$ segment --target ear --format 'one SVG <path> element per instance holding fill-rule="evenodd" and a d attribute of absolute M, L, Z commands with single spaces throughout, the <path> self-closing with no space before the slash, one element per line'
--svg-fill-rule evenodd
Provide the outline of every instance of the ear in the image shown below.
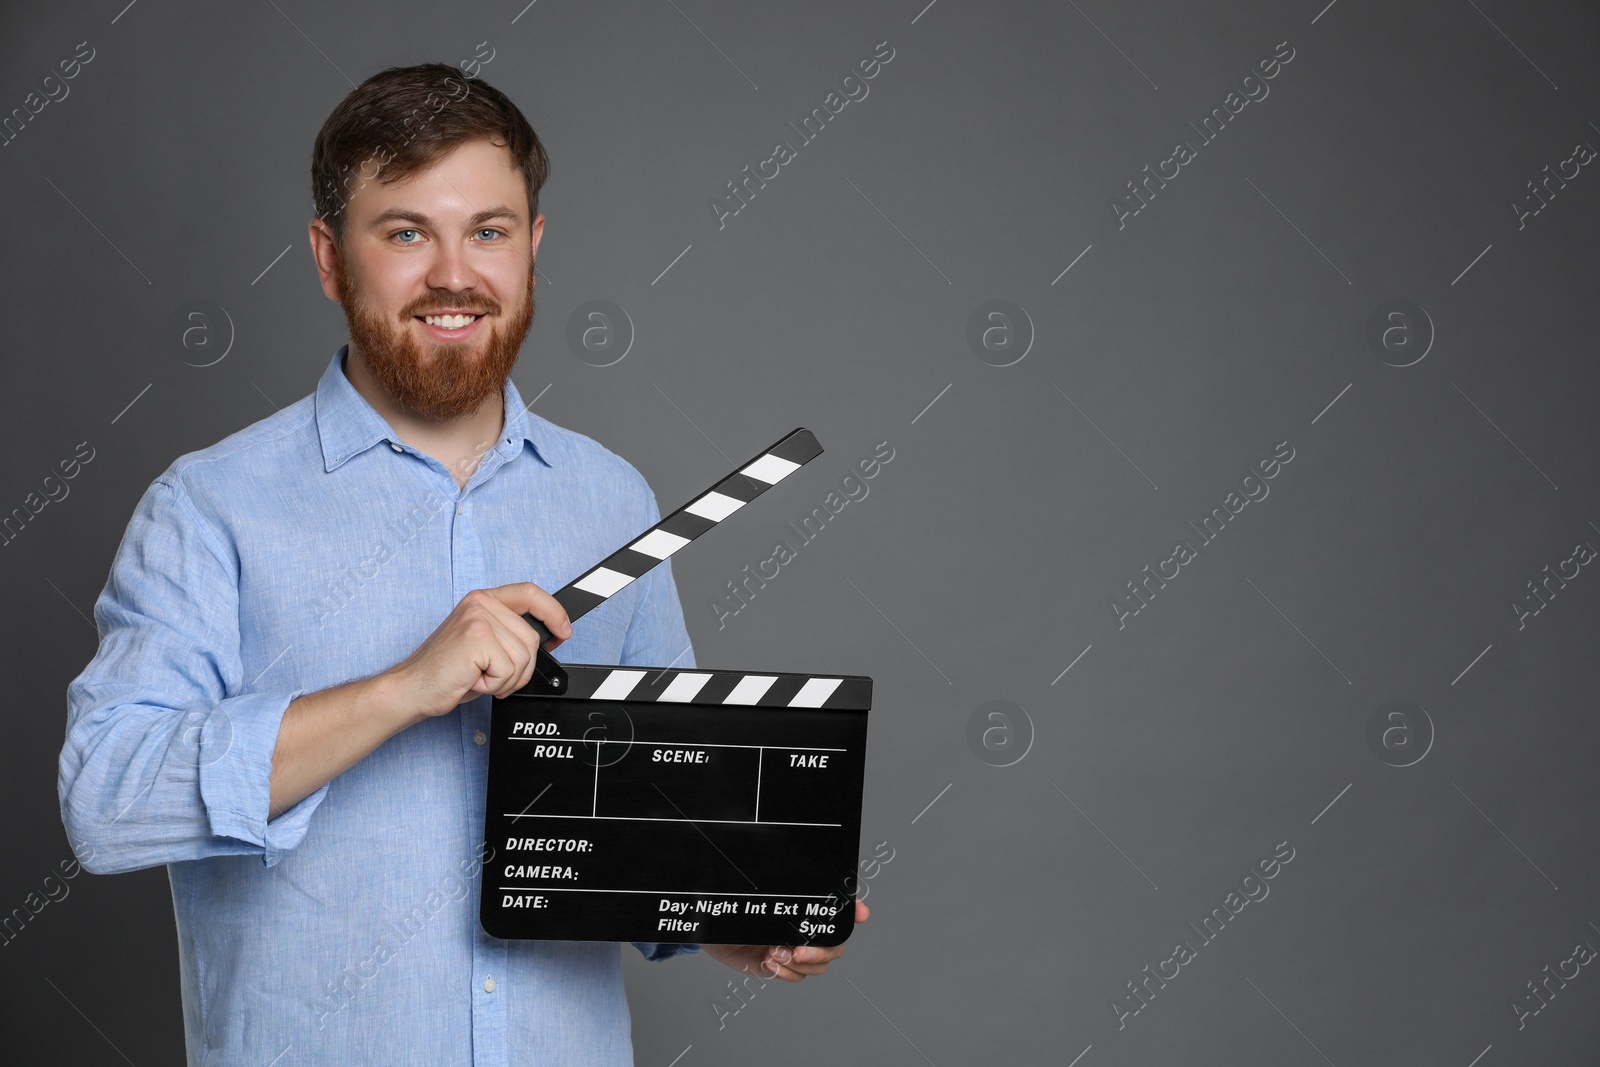
<path fill-rule="evenodd" d="M 339 303 L 342 299 L 336 275 L 338 262 L 341 253 L 330 225 L 323 218 L 313 218 L 309 225 L 309 237 L 322 288 L 329 299 Z"/>
<path fill-rule="evenodd" d="M 530 259 L 536 260 L 537 251 L 542 235 L 544 224 L 544 217 L 542 213 L 534 218 L 531 228 Z"/>

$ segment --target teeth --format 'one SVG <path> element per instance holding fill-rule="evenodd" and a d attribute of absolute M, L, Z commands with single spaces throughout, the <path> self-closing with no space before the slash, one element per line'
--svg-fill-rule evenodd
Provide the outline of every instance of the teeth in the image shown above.
<path fill-rule="evenodd" d="M 424 316 L 424 322 L 437 327 L 449 329 L 459 329 L 472 322 L 479 316 L 471 314 L 459 314 L 455 315 L 434 315 Z"/>

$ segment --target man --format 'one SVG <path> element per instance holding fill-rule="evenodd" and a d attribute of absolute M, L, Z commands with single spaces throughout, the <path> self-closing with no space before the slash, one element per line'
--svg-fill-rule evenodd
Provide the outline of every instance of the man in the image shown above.
<path fill-rule="evenodd" d="M 529 681 L 537 638 L 520 613 L 538 616 L 574 662 L 694 666 L 669 564 L 636 581 L 573 626 L 546 589 L 556 588 L 660 518 L 654 495 L 633 467 L 589 439 L 529 414 L 509 374 L 531 322 L 546 154 L 521 112 L 499 91 L 437 64 L 383 71 L 352 92 L 328 118 L 314 146 L 312 248 L 325 293 L 344 307 L 350 334 L 308 398 L 168 467 L 141 498 L 96 605 L 100 650 L 68 690 L 69 720 L 58 782 L 64 823 L 100 874 L 167 864 L 174 895 L 189 1064 L 630 1064 L 629 1024 L 618 944 L 495 940 L 477 924 L 478 879 L 493 850 L 480 845 L 491 696 L 509 695 Z M 706 953 L 737 969 L 797 981 L 822 971 L 843 949 L 705 945 Z M 639 944 L 650 960 L 694 950 L 693 946 Z"/>

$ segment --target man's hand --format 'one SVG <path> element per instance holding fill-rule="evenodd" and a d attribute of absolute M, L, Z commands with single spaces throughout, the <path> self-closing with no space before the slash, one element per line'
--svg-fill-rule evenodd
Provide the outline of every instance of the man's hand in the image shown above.
<path fill-rule="evenodd" d="M 557 647 L 573 633 L 564 608 L 549 594 L 530 581 L 468 592 L 430 636 L 409 657 L 386 672 L 402 685 L 417 713 L 434 716 L 446 714 L 466 700 L 485 693 L 502 698 L 524 687 L 532 676 L 538 635 L 520 615 L 527 611 L 544 623 L 553 636 L 546 646 L 547 651 Z"/>
<path fill-rule="evenodd" d="M 833 947 L 811 946 L 752 946 L 707 944 L 701 946 L 702 951 L 735 970 L 768 978 L 777 977 L 796 984 L 811 975 L 821 974 L 826 971 L 828 963 L 842 955 L 845 949 L 844 943 Z M 855 923 L 866 922 L 871 912 L 863 902 L 855 901 Z"/>
<path fill-rule="evenodd" d="M 534 668 L 537 634 L 520 615 L 527 611 L 546 625 L 553 636 L 546 646 L 552 650 L 572 635 L 571 625 L 560 603 L 533 583 L 517 583 L 468 593 L 429 637 L 409 657 L 380 674 L 297 697 L 286 707 L 274 751 L 269 786 L 269 818 L 274 818 L 359 761 L 394 734 L 428 718 L 448 713 L 464 701 L 482 693 L 506 696 L 527 684 Z"/>

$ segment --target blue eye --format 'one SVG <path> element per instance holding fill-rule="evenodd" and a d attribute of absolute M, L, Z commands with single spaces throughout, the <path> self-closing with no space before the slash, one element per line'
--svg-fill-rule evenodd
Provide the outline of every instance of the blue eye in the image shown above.
<path fill-rule="evenodd" d="M 405 234 L 409 234 L 418 235 L 419 231 L 412 229 L 406 229 L 404 230 L 398 231 L 393 235 L 398 238 Z M 413 241 L 403 240 L 399 243 L 416 243 Z"/>
<path fill-rule="evenodd" d="M 488 234 L 492 236 L 497 235 L 501 232 L 496 229 L 492 228 L 484 228 L 477 231 L 479 235 Z"/>

